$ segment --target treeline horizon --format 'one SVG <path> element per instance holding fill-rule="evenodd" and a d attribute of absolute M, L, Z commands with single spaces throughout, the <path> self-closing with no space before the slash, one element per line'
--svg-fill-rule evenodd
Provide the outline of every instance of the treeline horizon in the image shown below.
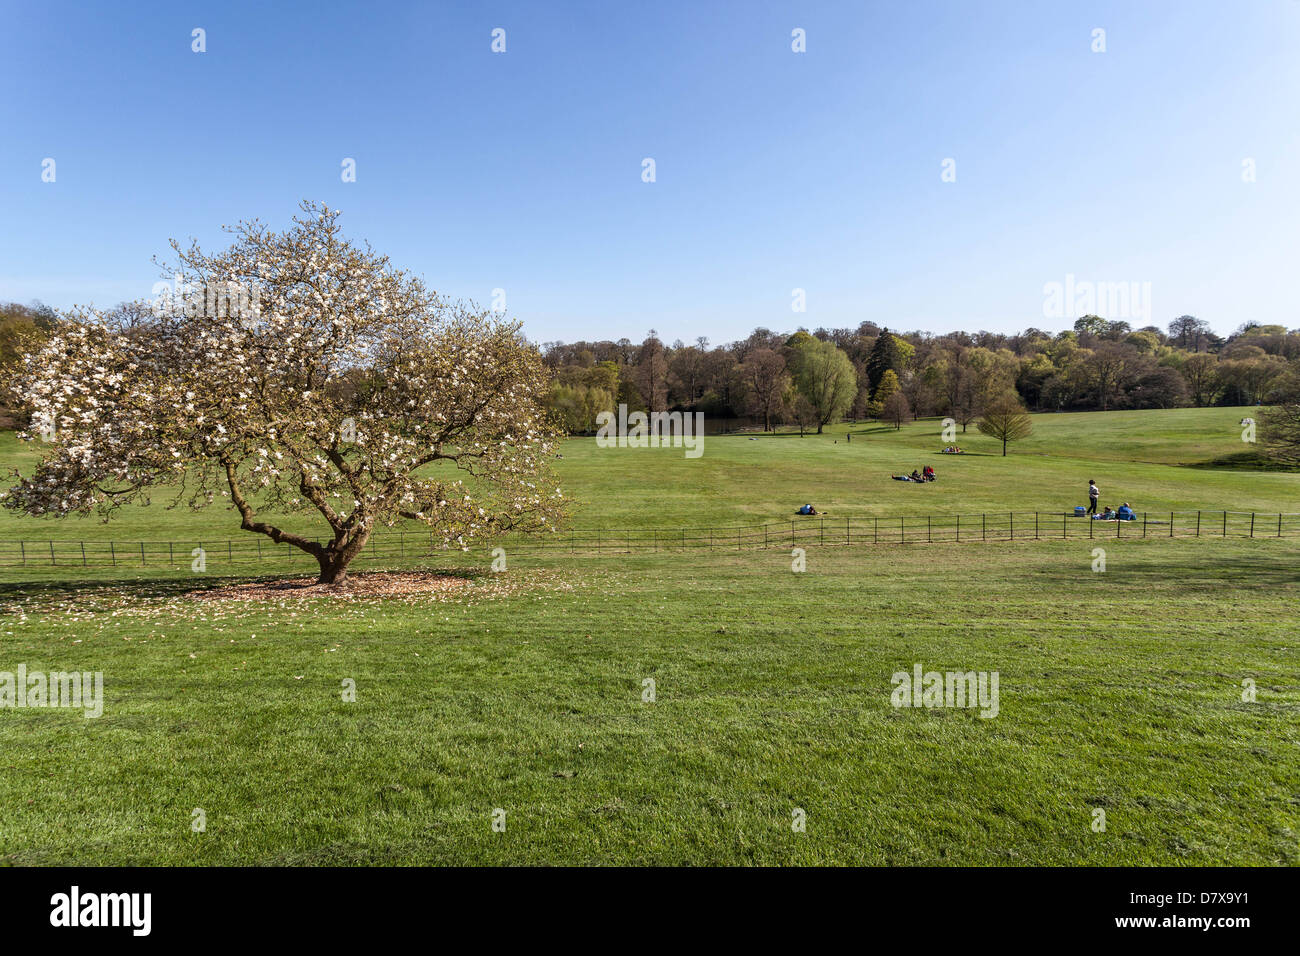
<path fill-rule="evenodd" d="M 1300 330 L 1248 322 L 1224 338 L 1195 316 L 1178 316 L 1164 329 L 1152 324 L 1135 330 L 1129 323 L 1087 314 L 1058 334 L 1031 327 L 1020 333 L 895 331 L 868 321 L 853 329 L 800 328 L 789 334 L 759 327 L 745 339 L 711 347 L 706 338 L 666 345 L 653 329 L 643 340 L 543 342 L 539 347 L 554 376 L 549 403 L 570 433 L 594 432 L 596 414 L 621 404 L 643 411 L 703 411 L 707 416 L 749 420 L 767 430 L 783 424 L 820 429 L 836 420 L 881 418 L 897 424 L 915 418 L 950 416 L 966 427 L 995 401 L 1012 397 L 1030 411 L 1076 411 L 1274 404 L 1295 401 L 1300 391 Z"/>
<path fill-rule="evenodd" d="M 1153 324 L 1134 330 L 1129 323 L 1087 314 L 1055 334 L 1031 327 L 1019 333 L 895 331 L 866 320 L 855 328 L 800 328 L 789 334 L 759 327 L 743 340 L 712 346 L 705 337 L 665 344 L 653 330 L 638 344 L 628 339 L 541 343 L 537 346 L 553 376 L 548 402 L 564 429 L 577 435 L 596 431 L 596 415 L 625 403 L 630 410 L 703 412 L 706 416 L 760 425 L 766 430 L 785 425 L 819 430 L 840 419 L 883 419 L 898 425 L 915 418 L 951 416 L 965 428 L 995 402 L 1010 397 L 1031 411 L 1078 411 L 1300 403 L 1300 330 L 1248 322 L 1224 338 L 1195 316 L 1178 316 L 1163 329 Z M 28 305 L 0 302 L 0 371 L 46 337 L 62 318 L 57 311 L 36 301 Z M 23 417 L 7 395 L 0 399 L 0 428 L 24 428 Z"/>

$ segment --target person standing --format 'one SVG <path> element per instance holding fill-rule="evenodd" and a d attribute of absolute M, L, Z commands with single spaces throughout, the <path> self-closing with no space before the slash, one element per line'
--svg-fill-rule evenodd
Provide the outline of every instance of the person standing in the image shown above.
<path fill-rule="evenodd" d="M 1090 479 L 1088 492 L 1090 501 L 1088 512 L 1090 514 L 1096 514 L 1098 506 L 1100 491 L 1094 480 Z"/>

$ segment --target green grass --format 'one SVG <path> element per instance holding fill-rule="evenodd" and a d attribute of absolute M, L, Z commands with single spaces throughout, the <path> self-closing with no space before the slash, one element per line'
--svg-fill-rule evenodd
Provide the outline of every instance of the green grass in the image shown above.
<path fill-rule="evenodd" d="M 1300 540 L 1131 539 L 808 548 L 806 573 L 792 574 L 790 550 L 568 556 L 512 554 L 505 576 L 490 575 L 484 550 L 425 559 L 472 576 L 469 598 L 335 601 L 289 598 L 266 604 L 191 601 L 185 592 L 220 580 L 169 569 L 0 568 L 0 670 L 101 670 L 106 679 L 104 716 L 57 710 L 0 710 L 0 861 L 16 864 L 652 864 L 1295 864 L 1300 861 Z M 937 444 L 936 423 L 918 423 L 897 434 L 859 425 L 849 446 L 838 428 L 821 437 L 708 438 L 703 458 L 688 462 L 679 451 L 598 451 L 591 440 L 568 443 L 560 466 L 584 527 L 702 524 L 784 518 L 804 499 L 842 515 L 1068 506 L 1090 476 L 1144 507 L 1300 510 L 1300 475 L 1182 467 L 1240 450 L 1237 409 L 1036 417 L 1036 435 L 1011 455 L 921 456 Z M 1001 713 L 983 720 L 973 710 L 892 708 L 890 675 L 920 662 L 928 670 L 998 671 Z M 226 532 L 230 516 L 136 509 L 113 524 L 65 522 L 78 535 L 161 538 Z M 940 482 L 915 489 L 887 477 L 931 460 Z M 0 535 L 49 536 L 51 524 L 4 514 Z M 973 431 L 959 440 L 970 451 L 992 452 Z M 193 808 L 207 812 L 207 832 L 190 832 Z M 806 833 L 791 832 L 793 809 L 807 811 Z M 1094 547 L 1106 548 L 1106 572 L 1093 573 Z M 345 678 L 356 680 L 356 703 L 340 699 Z M 493 809 L 506 810 L 506 832 L 492 832 Z M 656 703 L 642 703 L 644 679 L 656 681 Z M 1091 829 L 1096 808 L 1106 811 L 1106 832 Z M 1245 679 L 1256 682 L 1257 701 L 1242 701 Z"/>
<path fill-rule="evenodd" d="M 582 528 L 699 527 L 786 520 L 806 500 L 837 517 L 1023 510 L 1061 513 L 1086 502 L 1087 480 L 1095 478 L 1104 491 L 1102 505 L 1130 501 L 1138 511 L 1198 510 L 1300 512 L 1300 473 L 1244 471 L 1205 463 L 1255 447 L 1243 444 L 1238 422 L 1248 408 L 1034 415 L 1034 434 L 1001 458 L 999 444 L 973 430 L 957 436 L 964 456 L 941 455 L 938 420 L 915 421 L 898 432 L 883 424 L 840 425 L 820 436 L 796 434 L 708 436 L 700 459 L 686 459 L 681 449 L 599 449 L 592 438 L 567 440 L 555 465 L 566 495 L 578 502 L 573 524 Z M 0 508 L 0 542 L 115 538 L 123 542 L 240 538 L 238 515 L 219 504 L 202 512 L 166 508 L 170 495 L 160 491 L 153 506 L 125 508 L 106 526 L 99 518 L 33 519 Z M 40 445 L 16 448 L 12 433 L 0 434 L 0 461 L 30 468 Z M 935 466 L 940 480 L 924 486 L 892 481 L 889 475 L 908 472 L 927 463 Z M 306 515 L 278 519 L 297 530 L 316 527 Z"/>
<path fill-rule="evenodd" d="M 1087 480 L 1093 478 L 1103 490 L 1103 505 L 1130 501 L 1138 511 L 1199 510 L 1300 511 L 1300 474 L 1243 472 L 1233 468 L 1179 467 L 1241 451 L 1240 409 L 1185 409 L 1162 412 L 1089 413 L 1034 416 L 1035 433 L 1001 458 L 999 444 L 972 429 L 957 438 L 966 455 L 940 455 L 939 421 L 923 419 L 899 430 L 876 424 L 833 427 L 822 435 L 719 436 L 706 438 L 704 455 L 693 462 L 674 449 L 601 450 L 590 439 L 564 449 L 566 488 L 587 506 L 578 523 L 594 528 L 752 523 L 785 519 L 805 500 L 834 515 L 866 516 L 1019 510 L 1059 513 L 1087 501 Z M 892 481 L 890 474 L 905 474 L 927 463 L 935 467 L 940 480 L 924 486 Z"/>

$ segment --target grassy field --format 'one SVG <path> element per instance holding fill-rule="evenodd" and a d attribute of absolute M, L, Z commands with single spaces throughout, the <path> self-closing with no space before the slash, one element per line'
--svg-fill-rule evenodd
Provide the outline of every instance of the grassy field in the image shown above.
<path fill-rule="evenodd" d="M 719 864 L 1295 864 L 1300 861 L 1300 539 L 1106 541 L 1105 572 L 1094 572 L 1094 541 L 1055 541 L 808 548 L 806 572 L 792 574 L 790 550 L 580 555 L 518 554 L 495 576 L 484 550 L 407 560 L 467 577 L 467 587 L 442 599 L 278 599 L 272 602 L 195 601 L 189 591 L 233 579 L 179 568 L 0 568 L 0 669 L 103 671 L 104 716 L 62 710 L 0 709 L 0 861 L 12 864 L 714 863 Z M 920 422 L 895 432 L 872 425 L 834 428 L 823 436 L 710 437 L 699 460 L 671 450 L 597 450 L 591 440 L 568 442 L 558 463 L 582 528 L 785 520 L 806 499 L 835 514 L 876 515 L 1017 508 L 1060 511 L 1081 501 L 1087 478 L 1140 508 L 1300 510 L 1300 475 L 1195 466 L 1241 452 L 1239 409 L 1037 416 L 1034 436 L 1003 459 L 974 431 L 958 439 L 971 455 L 936 456 L 938 423 Z M 229 533 L 230 515 L 153 509 L 136 509 L 110 524 L 0 517 L 0 537 L 186 538 Z M 892 673 L 923 669 L 998 672 L 1000 711 L 892 708 Z M 941 481 L 915 488 L 887 476 L 931 462 Z M 6 464 L 25 456 L 3 437 L 0 456 Z M 206 831 L 191 831 L 194 808 L 205 811 Z M 356 702 L 342 700 L 343 681 L 356 681 Z M 806 831 L 792 831 L 794 810 L 806 813 Z M 495 809 L 505 810 L 505 832 L 491 828 Z"/>

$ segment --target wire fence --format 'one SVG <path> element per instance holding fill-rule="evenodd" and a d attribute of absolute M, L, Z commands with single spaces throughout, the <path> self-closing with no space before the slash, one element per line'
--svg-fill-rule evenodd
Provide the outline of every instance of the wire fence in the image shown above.
<path fill-rule="evenodd" d="M 474 544 L 476 549 L 502 547 L 511 552 L 588 553 L 622 553 L 697 550 L 737 550 L 816 545 L 874 545 L 952 542 L 1158 538 L 1300 538 L 1300 514 L 1221 511 L 1177 511 L 1137 513 L 1132 520 L 1096 520 L 1072 513 L 1007 511 L 964 514 L 881 516 L 806 516 L 758 525 L 684 528 L 574 529 L 543 535 L 485 539 Z M 38 540 L 0 541 L 0 566 L 172 567 L 293 561 L 314 565 L 314 559 L 295 547 L 274 544 L 261 535 L 249 534 L 240 537 L 186 541 Z M 430 535 L 418 532 L 377 532 L 371 536 L 358 560 L 401 560 L 450 553 Z"/>

